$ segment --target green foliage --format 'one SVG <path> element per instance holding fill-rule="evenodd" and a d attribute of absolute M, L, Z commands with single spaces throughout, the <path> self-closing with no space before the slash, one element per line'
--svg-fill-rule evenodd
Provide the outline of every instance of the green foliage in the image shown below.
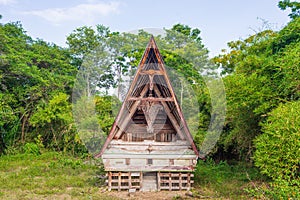
<path fill-rule="evenodd" d="M 99 124 L 103 132 L 104 131 L 107 136 L 115 119 L 116 115 L 119 110 L 121 106 L 121 103 L 119 99 L 118 99 L 114 96 L 96 96 L 95 99 L 95 107 L 98 119 L 99 119 Z"/>
<path fill-rule="evenodd" d="M 290 0 L 282 0 L 284 1 L 279 1 L 278 6 L 280 9 L 285 10 L 288 8 L 292 9 L 291 10 L 291 14 L 290 12 L 289 17 L 293 19 L 300 16 L 300 2 L 294 1 L 291 2 Z"/>
<path fill-rule="evenodd" d="M 86 147 L 90 154 L 94 154 L 99 152 L 105 140 L 108 133 L 108 129 L 112 124 L 114 119 L 112 116 L 111 107 L 107 107 L 111 102 L 105 100 L 105 97 L 102 99 L 102 97 L 95 96 L 95 98 L 91 97 L 82 96 L 81 98 L 76 101 L 73 105 L 73 114 L 76 124 L 79 139 Z M 98 107 L 101 106 L 101 102 L 103 107 Z M 105 106 L 106 103 L 106 108 Z"/>
<path fill-rule="evenodd" d="M 229 154 L 236 155 L 241 159 L 250 160 L 254 151 L 253 139 L 262 133 L 261 127 L 260 123 L 266 120 L 267 113 L 278 106 L 278 104 L 297 100 L 300 98 L 299 94 L 300 76 L 299 65 L 300 61 L 299 57 L 300 45 L 300 22 L 299 18 L 295 18 L 288 25 L 278 32 L 267 30 L 256 34 L 244 40 L 229 43 L 229 46 L 232 50 L 228 53 L 214 58 L 214 61 L 224 68 L 224 73 L 231 73 L 224 78 L 226 88 L 227 106 L 227 118 L 225 130 L 219 143 Z"/>
<path fill-rule="evenodd" d="M 267 121 L 262 124 L 263 134 L 256 138 L 255 143 L 256 150 L 254 157 L 256 166 L 260 168 L 262 173 L 272 178 L 275 182 L 271 185 L 275 188 L 271 193 L 287 198 L 299 198 L 300 196 L 299 190 L 300 184 L 300 176 L 299 172 L 300 168 L 300 159 L 299 155 L 300 143 L 300 101 L 280 105 L 269 113 Z"/>
<path fill-rule="evenodd" d="M 48 153 L 47 148 L 86 156 L 87 152 L 86 146 L 91 153 L 98 152 L 109 131 L 124 95 L 143 54 L 145 46 L 149 40 L 150 34 L 142 30 L 136 34 L 113 32 L 103 25 L 98 25 L 94 28 L 84 26 L 73 31 L 67 38 L 68 48 L 65 49 L 41 40 L 34 40 L 28 36 L 20 23 L 0 24 L 0 152 L 9 155 L 0 156 L 0 177 L 1 198 L 44 198 L 44 195 L 67 194 L 72 198 L 77 198 L 84 193 L 88 195 L 84 198 L 103 198 L 97 194 L 89 191 L 99 191 L 91 185 L 104 183 L 98 178 L 89 178 L 95 171 L 94 166 L 87 165 L 80 159 L 65 156 L 59 153 Z M 290 8 L 292 21 L 280 31 L 264 30 L 245 39 L 228 43 L 230 50 L 213 59 L 223 70 L 227 99 L 227 119 L 221 139 L 215 149 L 215 157 L 226 154 L 228 159 L 236 158 L 251 161 L 251 156 L 262 173 L 271 178 L 270 188 L 259 182 L 267 180 L 261 178 L 257 170 L 244 165 L 230 165 L 222 160 L 218 165 L 211 159 L 198 163 L 195 176 L 196 184 L 211 191 L 207 196 L 233 198 L 237 196 L 247 198 L 247 192 L 259 198 L 299 198 L 299 141 L 300 57 L 300 32 L 299 3 L 285 0 L 279 2 L 279 7 L 284 10 Z M 199 29 L 176 23 L 171 29 L 166 29 L 166 37 L 156 36 L 156 41 L 170 73 L 170 77 L 197 145 L 203 143 L 210 121 L 211 105 L 209 92 L 202 76 L 207 75 L 209 81 L 214 82 L 216 66 L 208 60 L 208 51 L 203 45 Z M 111 88 L 117 88 L 117 97 L 107 95 Z M 76 85 L 77 90 L 71 91 L 79 68 Z M 97 176 L 103 176 L 103 169 L 96 168 Z M 193 102 L 197 102 L 196 109 L 192 106 Z M 188 93 L 191 88 L 194 94 Z M 249 188 L 250 183 L 255 186 Z"/>
<path fill-rule="evenodd" d="M 72 120 L 70 113 L 66 110 L 70 110 L 70 103 L 63 95 L 70 95 L 76 68 L 71 65 L 71 58 L 68 51 L 53 44 L 49 44 L 41 40 L 32 40 L 25 32 L 20 23 L 9 23 L 0 25 L 0 50 L 1 54 L 0 59 L 0 77 L 1 81 L 0 90 L 0 97 L 1 101 L 0 106 L 0 130 L 0 152 L 2 153 L 8 146 L 12 147 L 18 145 L 19 142 L 24 143 L 33 141 L 39 134 L 43 135 L 42 140 L 48 148 L 54 140 L 53 148 L 60 148 L 57 141 L 54 136 L 58 135 L 65 139 L 69 135 L 75 135 L 70 125 Z"/>
<path fill-rule="evenodd" d="M 31 143 L 26 143 L 23 147 L 23 149 L 25 153 L 25 154 L 40 155 L 40 153 L 41 153 L 39 148 L 37 144 Z"/>

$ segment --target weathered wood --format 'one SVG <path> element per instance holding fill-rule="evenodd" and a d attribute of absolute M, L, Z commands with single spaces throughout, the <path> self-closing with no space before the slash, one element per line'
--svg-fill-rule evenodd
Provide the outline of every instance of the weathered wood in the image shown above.
<path fill-rule="evenodd" d="M 177 180 L 171 180 L 172 183 L 182 183 L 180 184 L 185 183 L 193 183 L 193 180 L 187 180 L 179 179 Z M 164 183 L 168 183 L 171 181 L 169 180 L 162 180 L 159 182 Z"/>
<path fill-rule="evenodd" d="M 147 122 L 147 133 L 153 133 L 154 131 L 153 124 L 159 111 L 163 109 L 162 105 L 158 103 L 154 102 L 145 101 L 141 103 L 140 107 L 142 110 L 144 114 L 145 118 Z"/>
<path fill-rule="evenodd" d="M 198 156 L 198 152 L 192 138 L 170 82 L 161 56 L 154 40 L 152 36 L 147 46 L 131 85 L 107 139 L 105 142 L 101 151 L 96 157 L 102 156 L 103 162 L 108 175 L 107 183 L 110 191 L 112 189 L 120 191 L 126 189 L 153 190 L 151 189 L 164 190 L 189 190 L 193 182 L 191 173 L 194 169 Z"/>
<path fill-rule="evenodd" d="M 174 99 L 169 97 L 164 98 L 154 97 L 131 97 L 127 100 L 130 101 L 138 101 L 153 102 L 160 102 L 164 101 L 162 102 L 169 101 L 174 101 Z"/>
<path fill-rule="evenodd" d="M 118 125 L 119 129 L 117 133 L 115 134 L 115 138 L 119 138 L 121 134 L 125 129 L 128 123 L 131 119 L 131 118 L 133 115 L 138 106 L 139 106 L 140 102 L 141 101 L 135 101 L 130 110 L 123 121 L 118 122 Z M 142 98 L 146 92 L 147 92 L 148 88 L 145 86 L 140 95 Z"/>
<path fill-rule="evenodd" d="M 167 104 L 165 103 L 167 102 L 161 102 L 164 108 L 166 113 L 170 120 L 173 126 L 179 135 L 181 140 L 185 140 L 185 137 L 184 137 L 180 127 L 175 118 L 172 114 Z M 156 85 L 154 88 L 154 90 L 158 96 L 159 97 L 161 98 L 162 97 L 160 92 L 157 87 Z"/>
<path fill-rule="evenodd" d="M 131 172 L 129 172 L 129 174 L 128 179 L 129 177 L 128 181 L 128 185 L 129 189 L 132 188 L 132 181 L 131 176 Z"/>
<path fill-rule="evenodd" d="M 161 179 L 160 172 L 158 172 L 157 175 L 157 182 L 158 182 L 157 186 L 157 190 L 160 191 L 161 183 Z"/>
<path fill-rule="evenodd" d="M 140 189 L 140 173 L 138 172 L 109 172 L 111 178 L 108 179 L 109 191 L 113 190 L 117 190 L 120 191 L 125 189 L 128 190 L 133 188 L 136 189 Z M 115 178 L 112 178 L 113 177 Z"/>
<path fill-rule="evenodd" d="M 118 191 L 121 191 L 121 172 L 119 172 L 118 181 Z"/>
<path fill-rule="evenodd" d="M 173 190 L 172 189 L 172 182 L 171 173 L 169 173 L 169 183 L 168 181 L 169 185 L 169 191 Z"/>
<path fill-rule="evenodd" d="M 188 173 L 187 180 L 188 184 L 187 182 L 188 188 L 191 188 L 191 178 L 190 173 Z"/>
<path fill-rule="evenodd" d="M 118 114 L 113 125 L 107 138 L 99 154 L 96 154 L 95 157 L 96 158 L 100 157 L 103 154 L 109 143 L 115 136 L 116 134 L 117 139 L 123 131 L 122 127 L 123 128 L 125 129 L 127 127 L 123 127 L 127 125 L 124 125 L 117 130 L 117 133 L 115 134 L 116 129 L 117 129 L 117 125 L 122 117 L 121 115 L 121 111 L 125 109 L 125 101 L 122 105 L 121 109 Z M 147 87 L 144 87 L 140 95 L 142 98 L 147 91 Z M 135 111 L 140 102 L 138 101 L 136 101 L 133 106 L 136 108 L 134 109 Z M 125 124 L 127 124 L 130 119 L 128 116 L 127 118 L 125 118 L 127 123 Z M 131 118 L 134 113 L 132 112 L 128 114 Z M 127 98 L 129 98 L 128 95 Z M 122 123 L 124 124 L 124 122 Z"/>
<path fill-rule="evenodd" d="M 142 111 L 140 112 L 136 112 L 136 114 L 137 115 L 133 116 L 133 121 L 141 120 L 145 120 L 145 117 Z M 156 120 L 166 120 L 166 114 L 164 114 L 158 113 L 157 118 L 156 116 Z M 165 125 L 165 123 L 167 121 L 163 121 Z"/>
<path fill-rule="evenodd" d="M 145 124 L 132 124 L 127 128 L 126 132 L 139 131 L 145 131 L 145 130 L 147 127 L 147 125 Z M 154 124 L 153 127 L 154 129 L 161 130 L 173 130 L 175 133 L 175 131 L 171 125 L 169 124 Z"/>
<path fill-rule="evenodd" d="M 174 159 L 174 165 L 176 160 L 186 160 L 188 161 L 195 158 L 194 155 L 183 155 L 179 153 L 173 152 L 169 155 L 164 155 L 164 154 L 162 151 L 161 154 L 155 154 L 156 152 L 151 151 L 155 155 L 150 155 L 149 156 L 149 152 L 145 150 L 146 151 L 141 151 L 141 153 L 138 152 L 134 154 L 130 154 L 128 151 L 127 154 L 123 151 L 123 156 L 121 155 L 117 155 L 114 153 L 103 156 L 103 159 L 107 159 L 122 158 L 124 159 L 124 155 L 125 156 L 132 159 L 134 158 L 137 159 L 149 159 L 154 157 L 155 156 L 156 159 L 164 159 L 168 161 L 170 159 Z M 126 166 L 124 160 L 124 166 Z M 164 152 L 167 153 L 169 152 Z M 168 163 L 167 161 L 166 163 Z M 141 154 L 142 153 L 144 154 Z"/>
<path fill-rule="evenodd" d="M 108 187 L 109 191 L 111 191 L 112 185 L 111 186 L 112 178 L 112 173 L 110 172 L 108 172 Z"/>
<path fill-rule="evenodd" d="M 142 146 L 152 144 L 150 145 L 165 146 L 186 146 L 186 147 L 190 146 L 188 142 L 189 141 L 179 140 L 170 142 L 164 143 L 166 142 L 158 142 L 150 140 L 146 140 L 142 142 L 130 142 L 130 143 L 122 141 L 123 140 L 112 140 L 110 144 L 113 145 L 131 145 Z"/>
<path fill-rule="evenodd" d="M 179 190 L 182 190 L 182 173 L 179 173 Z"/>
<path fill-rule="evenodd" d="M 143 172 L 140 172 L 140 188 L 143 188 Z"/>
<path fill-rule="evenodd" d="M 192 177 L 193 174 L 192 173 L 174 172 L 162 172 L 158 173 L 159 178 L 157 179 L 159 180 L 158 183 L 160 190 L 190 190 L 191 186 L 191 185 L 194 181 L 191 179 L 187 179 L 187 177 Z"/>
<path fill-rule="evenodd" d="M 143 75 L 162 75 L 165 73 L 161 70 L 156 70 L 151 69 L 147 70 L 141 70 L 140 74 Z"/>

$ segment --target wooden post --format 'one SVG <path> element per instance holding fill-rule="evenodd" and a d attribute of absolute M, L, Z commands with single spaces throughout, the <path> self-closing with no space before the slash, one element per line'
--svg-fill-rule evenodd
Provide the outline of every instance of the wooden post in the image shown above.
<path fill-rule="evenodd" d="M 182 188 L 182 176 L 180 175 L 182 175 L 180 171 L 179 176 L 179 189 L 181 192 Z"/>
<path fill-rule="evenodd" d="M 112 183 L 112 172 L 108 172 L 108 190 L 111 191 L 112 187 L 111 189 Z"/>
<path fill-rule="evenodd" d="M 169 172 L 169 191 L 173 190 L 172 189 L 172 181 L 171 172 Z"/>
<path fill-rule="evenodd" d="M 190 172 L 188 172 L 188 190 L 190 190 L 191 186 L 190 176 Z"/>
<path fill-rule="evenodd" d="M 128 186 L 130 190 L 132 186 L 131 179 L 131 172 L 129 172 L 128 175 Z"/>
<path fill-rule="evenodd" d="M 118 177 L 118 191 L 121 191 L 121 172 L 117 173 L 119 174 Z"/>
<path fill-rule="evenodd" d="M 143 172 L 140 172 L 140 192 L 143 186 Z"/>
<path fill-rule="evenodd" d="M 161 183 L 160 184 L 161 181 L 160 176 L 160 172 L 158 172 L 157 175 L 157 190 L 160 191 L 160 187 Z"/>

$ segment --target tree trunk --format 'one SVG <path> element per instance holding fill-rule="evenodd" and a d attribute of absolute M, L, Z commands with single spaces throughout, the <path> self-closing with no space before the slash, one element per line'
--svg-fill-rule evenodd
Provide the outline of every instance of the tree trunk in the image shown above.
<path fill-rule="evenodd" d="M 4 153 L 5 147 L 4 139 L 1 131 L 0 136 L 0 155 Z"/>
<path fill-rule="evenodd" d="M 27 117 L 25 114 L 22 120 L 21 136 L 21 142 L 24 143 L 25 141 L 25 127 L 27 119 Z"/>

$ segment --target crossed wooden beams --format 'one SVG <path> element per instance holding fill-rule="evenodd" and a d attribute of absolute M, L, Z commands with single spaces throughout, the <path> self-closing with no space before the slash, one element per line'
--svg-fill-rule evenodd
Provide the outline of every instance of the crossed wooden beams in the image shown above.
<path fill-rule="evenodd" d="M 157 102 L 161 102 L 162 105 L 164 109 L 172 124 L 179 136 L 181 140 L 185 140 L 186 139 L 183 133 L 182 132 L 183 127 L 182 124 L 183 119 L 180 119 L 180 122 L 177 122 L 177 121 L 172 113 L 171 109 L 169 107 L 165 102 L 170 101 L 175 103 L 175 98 L 172 94 L 172 97 L 163 97 L 156 84 L 153 85 L 153 89 L 156 94 L 159 97 L 144 97 L 145 93 L 150 89 L 150 84 L 145 85 L 145 86 L 140 94 L 140 97 L 130 97 L 125 101 L 135 101 L 128 112 L 124 115 L 122 115 L 126 117 L 121 121 L 118 124 L 119 129 L 115 135 L 115 138 L 119 138 L 124 130 L 125 130 L 128 124 L 139 105 L 144 101 Z"/>
<path fill-rule="evenodd" d="M 153 36 L 152 36 L 147 46 L 139 65 L 135 76 L 130 87 L 125 100 L 123 103 L 118 115 L 116 118 L 109 135 L 100 153 L 94 156 L 97 157 L 101 156 L 104 151 L 107 147 L 109 142 L 114 138 L 120 138 L 121 134 L 125 131 L 128 125 L 134 114 L 138 108 L 143 102 L 147 102 L 160 103 L 163 107 L 166 113 L 174 128 L 178 134 L 181 140 L 188 140 L 191 144 L 192 148 L 198 156 L 197 149 L 193 141 L 193 139 L 189 131 L 185 120 L 184 119 L 183 114 L 175 96 L 174 92 L 164 66 L 164 63 L 154 40 Z M 154 52 L 157 59 L 158 70 L 151 69 L 145 70 L 144 67 L 151 48 Z M 132 93 L 136 85 L 138 78 L 144 75 L 148 76 L 150 82 L 144 85 L 144 87 L 140 93 L 138 97 L 133 95 Z M 156 83 L 153 82 L 155 74 L 162 77 L 165 81 L 166 85 L 169 90 L 168 98 L 163 96 Z M 169 102 L 175 105 L 171 108 L 169 108 Z M 174 113 L 174 109 L 177 110 L 177 119 L 174 114 Z M 145 97 L 145 94 L 149 91 L 149 97 Z M 152 93 L 154 91 L 157 97 L 153 97 Z M 126 107 L 130 101 L 130 108 Z"/>

